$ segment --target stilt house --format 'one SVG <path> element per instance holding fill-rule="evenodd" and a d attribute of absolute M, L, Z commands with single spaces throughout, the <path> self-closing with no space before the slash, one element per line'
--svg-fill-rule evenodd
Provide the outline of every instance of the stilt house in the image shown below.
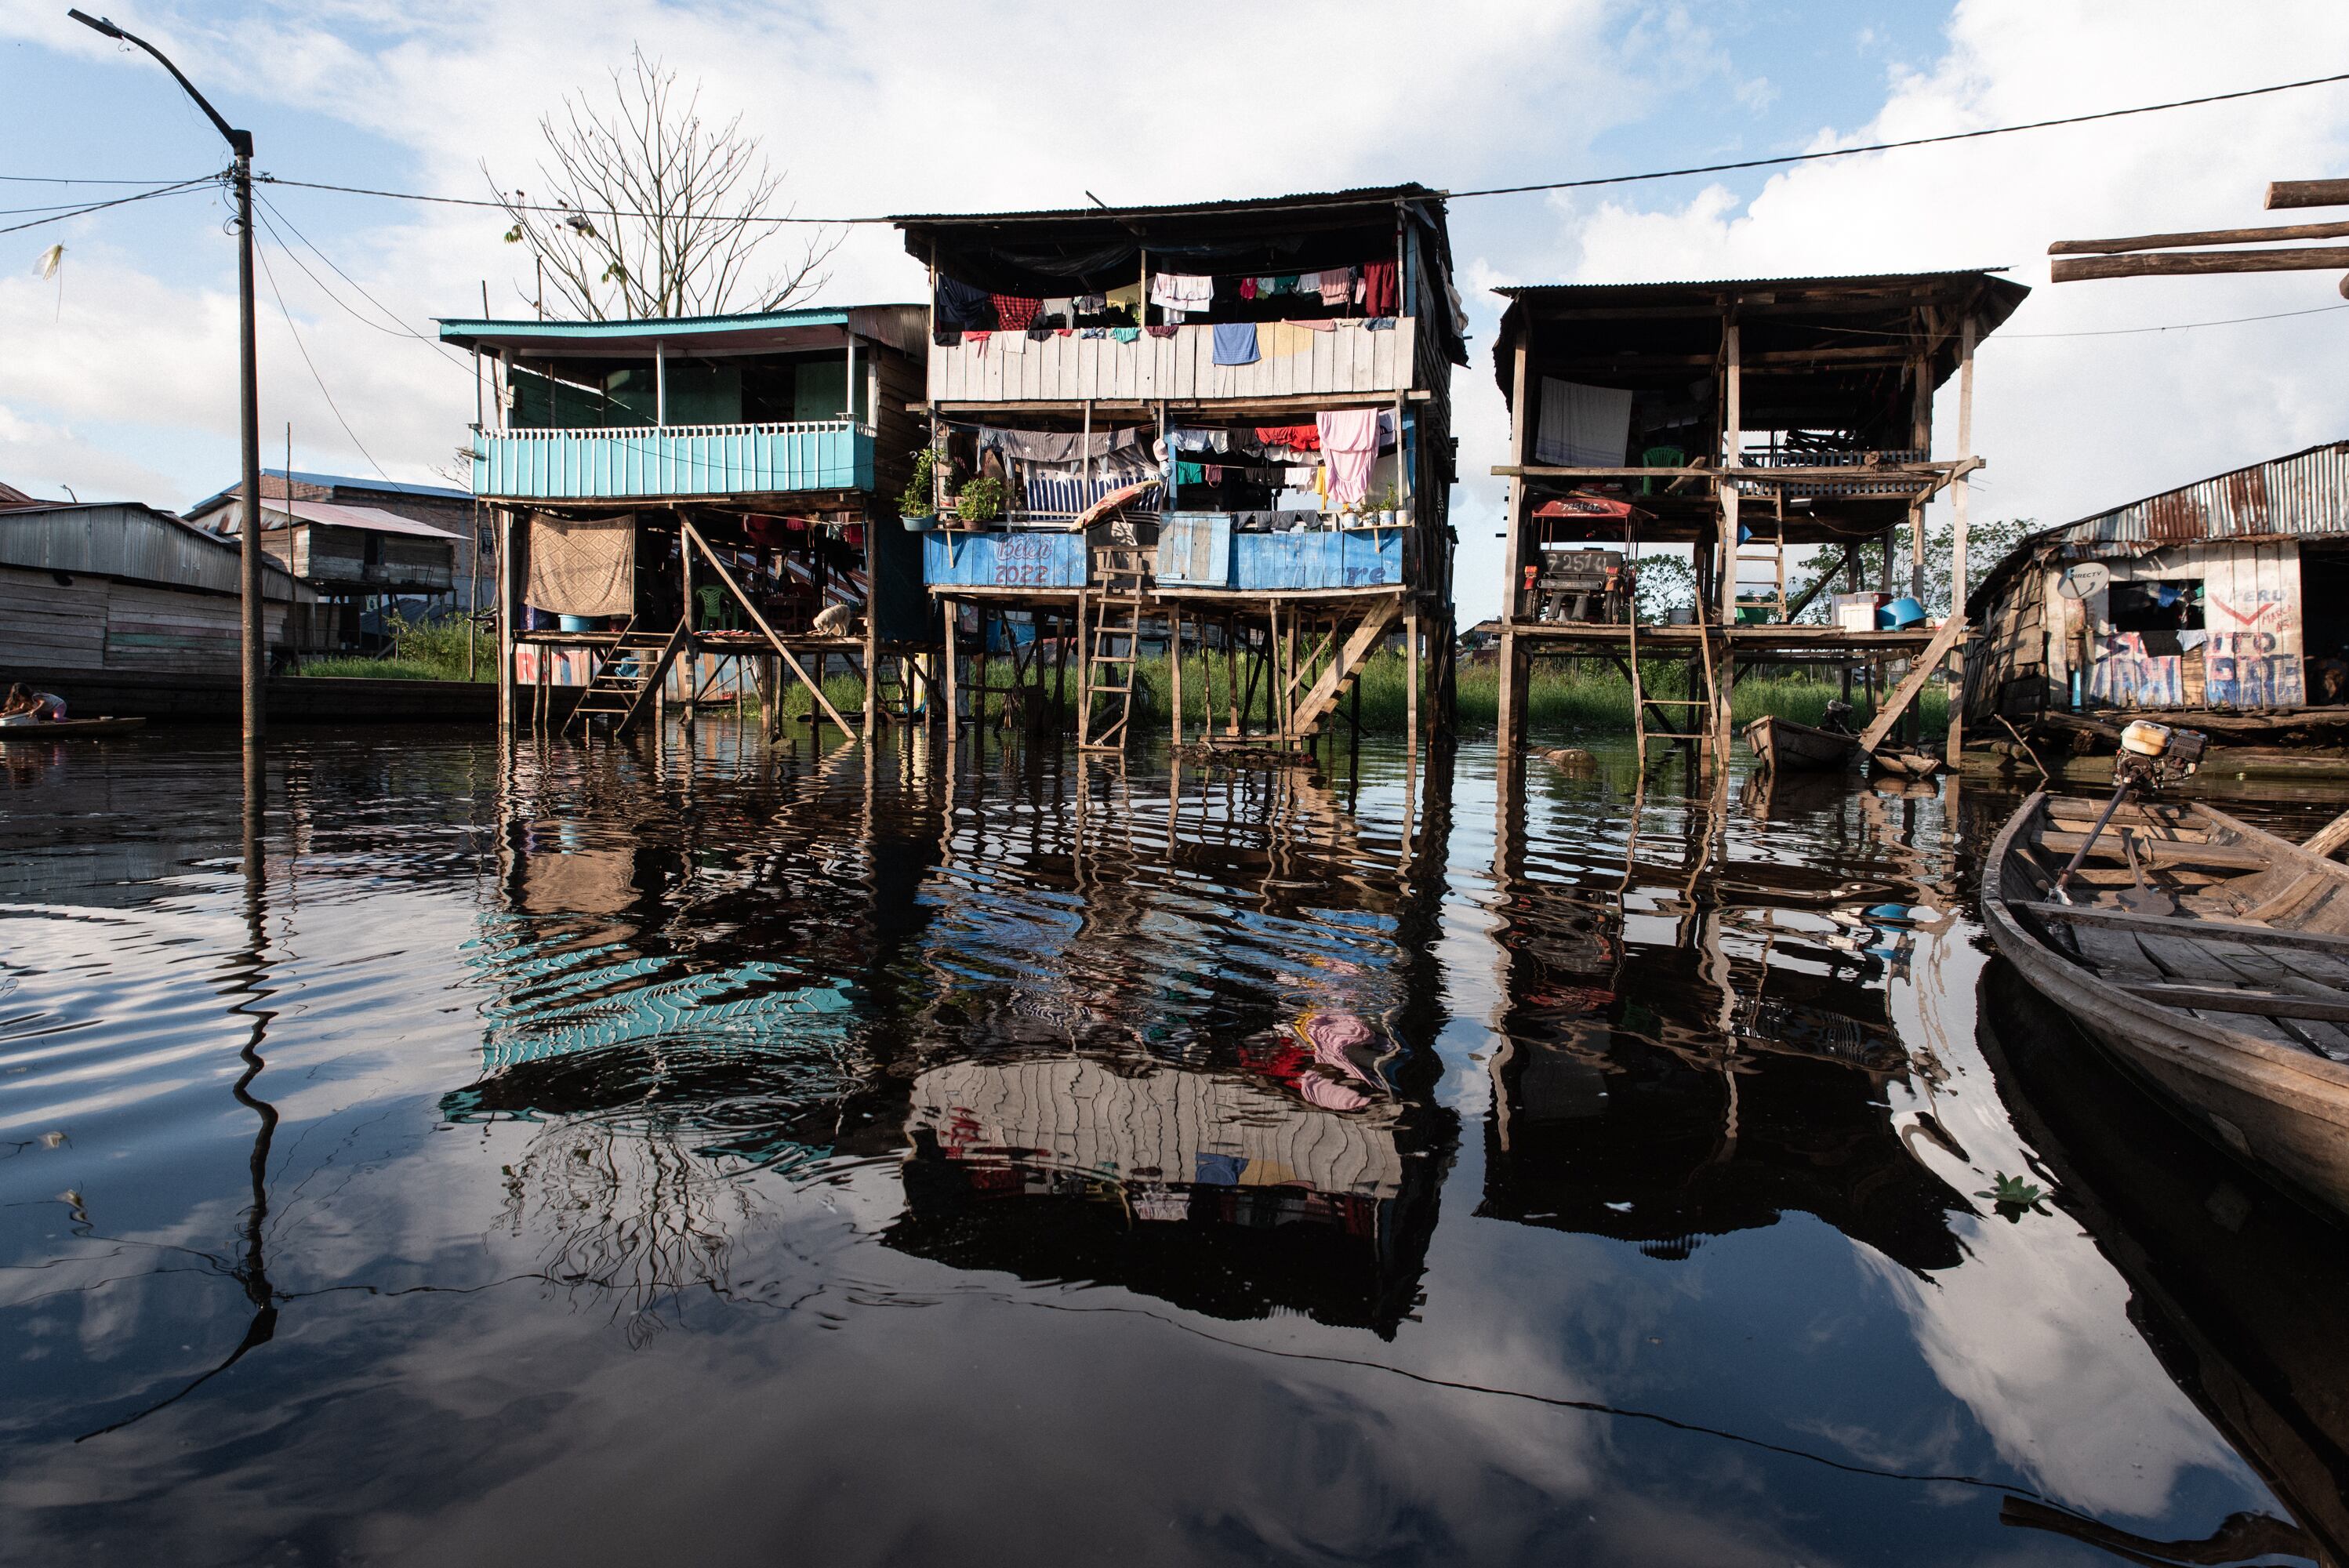
<path fill-rule="evenodd" d="M 1512 288 L 1494 355 L 1496 375 L 1512 413 L 1511 461 L 1492 470 L 1511 480 L 1500 637 L 1502 748 L 1522 748 L 1530 661 L 1543 654 L 1609 657 L 1630 671 L 1639 741 L 1684 742 L 1717 760 L 1728 755 L 1731 687 L 1737 664 L 1938 659 L 1951 643 L 1921 624 L 1880 629 L 1832 615 L 1801 620 L 1813 601 L 1788 592 L 1789 566 L 1813 551 L 1888 541 L 1879 582 L 1863 585 L 1848 551 L 1828 571 L 1853 593 L 1923 594 L 1922 542 L 1896 568 L 1889 539 L 1943 489 L 1951 489 L 1962 539 L 1966 476 L 1981 463 L 1971 452 L 1971 362 L 1977 343 L 2009 317 L 2028 291 L 1985 271 L 1886 275 Z M 1630 572 L 1644 548 L 1688 548 L 1698 592 L 1684 624 L 1640 624 Z M 1932 393 L 1953 375 L 1961 377 L 1956 451 L 1935 457 Z M 1686 683 L 1661 693 L 1645 682 L 1657 659 L 1684 661 Z"/>
<path fill-rule="evenodd" d="M 1134 659 L 1145 642 L 1209 654 L 1173 665 L 1177 741 L 1185 668 L 1206 684 L 1210 742 L 1302 740 L 1339 713 L 1366 659 L 1401 630 L 1412 658 L 1414 727 L 1422 642 L 1441 660 L 1433 690 L 1448 692 L 1453 542 L 1445 501 L 1454 469 L 1448 377 L 1465 353 L 1439 193 L 1413 186 L 1196 205 L 900 218 L 908 251 L 931 270 L 926 408 L 932 432 L 922 576 L 958 655 L 944 670 L 961 717 L 1009 714 L 1070 724 L 1088 748 L 1122 746 L 1134 711 Z"/>
<path fill-rule="evenodd" d="M 776 697 L 788 679 L 808 688 L 819 720 L 860 736 L 901 703 L 883 695 L 930 628 L 921 596 L 917 542 L 899 526 L 894 506 L 922 438 L 907 407 L 921 396 L 926 314 L 917 304 L 781 310 L 743 315 L 598 322 L 443 320 L 442 340 L 475 352 L 483 365 L 481 417 L 472 434 L 473 490 L 498 516 L 502 720 L 559 707 L 543 688 L 577 687 L 567 725 L 637 723 L 674 699 L 689 714 L 721 683 L 733 694 L 752 684 Z M 864 713 L 843 716 L 821 692 L 822 675 L 835 657 L 868 676 Z"/>

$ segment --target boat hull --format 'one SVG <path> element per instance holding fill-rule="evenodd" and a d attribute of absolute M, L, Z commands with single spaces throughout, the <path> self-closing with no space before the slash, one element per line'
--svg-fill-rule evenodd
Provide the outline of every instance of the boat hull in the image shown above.
<path fill-rule="evenodd" d="M 0 742 L 48 740 L 122 733 L 143 728 L 146 723 L 144 717 L 95 717 L 82 719 L 52 720 L 27 726 L 0 726 Z"/>
<path fill-rule="evenodd" d="M 2349 1066 L 2269 1043 L 2144 999 L 2106 982 L 2048 948 L 2006 907 L 2005 862 L 2019 830 L 2042 804 L 2035 795 L 2002 830 L 1985 867 L 1982 903 L 1984 920 L 1999 950 L 2037 991 L 2063 1008 L 2114 1062 L 2149 1088 L 2206 1137 L 2337 1215 L 2349 1217 Z"/>
<path fill-rule="evenodd" d="M 1856 743 L 1852 736 L 1822 729 L 1766 715 L 1747 726 L 1744 734 L 1763 765 L 1775 771 L 1804 772 L 1838 771 L 1850 766 Z"/>

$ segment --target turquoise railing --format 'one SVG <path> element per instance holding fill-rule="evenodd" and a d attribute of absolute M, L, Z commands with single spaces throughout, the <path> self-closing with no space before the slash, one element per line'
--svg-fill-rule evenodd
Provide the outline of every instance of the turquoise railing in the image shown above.
<path fill-rule="evenodd" d="M 799 423 L 475 431 L 473 450 L 473 490 L 482 497 L 541 500 L 589 500 L 743 495 L 800 491 L 872 490 L 874 482 L 874 433 L 872 427 L 844 420 Z"/>

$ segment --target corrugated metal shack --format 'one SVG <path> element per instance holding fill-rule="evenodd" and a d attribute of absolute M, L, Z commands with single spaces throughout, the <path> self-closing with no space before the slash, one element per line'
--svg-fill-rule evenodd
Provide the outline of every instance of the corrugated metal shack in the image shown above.
<path fill-rule="evenodd" d="M 0 510 L 0 668 L 9 679 L 52 679 L 60 672 L 105 671 L 233 676 L 240 636 L 238 547 L 168 512 L 136 503 L 43 504 Z M 308 647 L 318 593 L 271 562 L 264 575 L 265 626 L 273 649 Z"/>
<path fill-rule="evenodd" d="M 2234 735 L 2349 719 L 2349 441 L 2333 442 L 2206 479 L 2033 535 L 1994 567 L 1968 603 L 1980 639 L 1967 664 L 1966 709 L 1971 719 L 2070 727 L 2101 711 L 2155 710 Z"/>

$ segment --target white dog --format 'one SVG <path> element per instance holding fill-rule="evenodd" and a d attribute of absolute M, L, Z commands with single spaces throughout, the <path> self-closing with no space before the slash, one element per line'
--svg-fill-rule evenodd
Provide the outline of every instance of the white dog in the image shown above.
<path fill-rule="evenodd" d="M 846 636 L 851 635 L 855 617 L 851 606 L 843 603 L 834 603 L 824 608 L 813 619 L 812 629 L 814 634 L 831 636 Z"/>

